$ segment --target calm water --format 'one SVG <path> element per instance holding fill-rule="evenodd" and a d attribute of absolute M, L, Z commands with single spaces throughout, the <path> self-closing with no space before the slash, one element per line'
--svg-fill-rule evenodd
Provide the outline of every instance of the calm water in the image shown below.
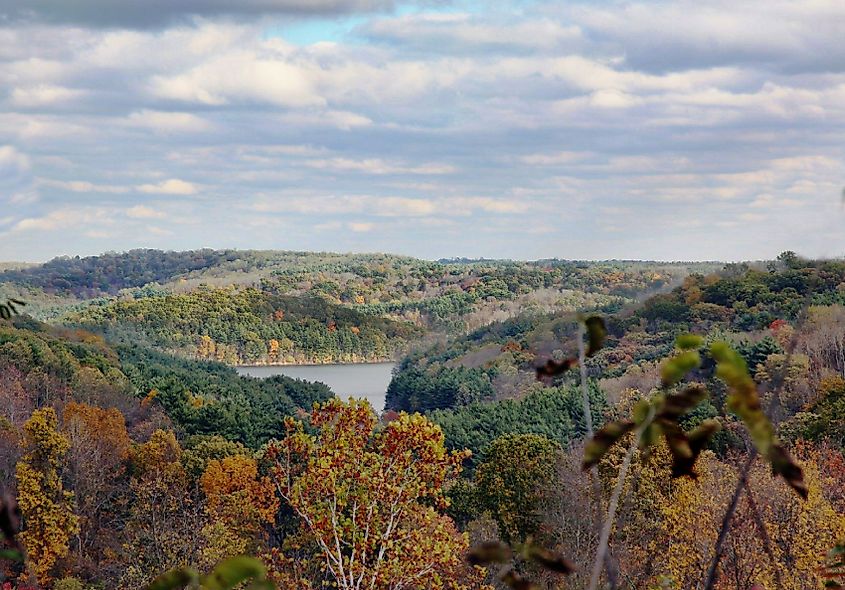
<path fill-rule="evenodd" d="M 384 410 L 386 391 L 391 379 L 394 363 L 374 363 L 368 364 L 305 365 L 242 367 L 236 367 L 240 374 L 263 378 L 279 374 L 309 381 L 318 381 L 328 385 L 341 400 L 350 397 L 367 399 L 376 411 Z"/>

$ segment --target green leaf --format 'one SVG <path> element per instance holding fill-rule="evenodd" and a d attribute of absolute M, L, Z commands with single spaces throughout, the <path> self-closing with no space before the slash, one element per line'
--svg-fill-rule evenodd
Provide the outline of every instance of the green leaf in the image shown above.
<path fill-rule="evenodd" d="M 704 339 L 700 336 L 692 334 L 683 334 L 678 336 L 675 344 L 678 349 L 683 350 L 695 350 L 702 347 L 704 343 Z"/>
<path fill-rule="evenodd" d="M 588 357 L 595 355 L 603 346 L 607 336 L 607 329 L 604 320 L 598 316 L 591 316 L 584 321 L 588 337 L 588 346 L 585 354 Z"/>
<path fill-rule="evenodd" d="M 661 379 L 663 387 L 668 387 L 677 383 L 683 379 L 690 371 L 699 367 L 701 363 L 701 359 L 698 351 L 685 351 L 665 361 L 661 368 Z"/>
<path fill-rule="evenodd" d="M 257 559 L 246 556 L 237 556 L 225 560 L 217 565 L 211 573 L 203 577 L 200 585 L 207 590 L 230 590 L 250 579 L 263 580 L 266 576 L 266 570 L 262 562 Z"/>
<path fill-rule="evenodd" d="M 611 446 L 626 434 L 635 428 L 635 423 L 629 420 L 623 420 L 609 423 L 596 432 L 592 439 L 586 443 L 584 454 L 585 453 L 582 466 L 585 470 L 590 468 L 598 463 Z"/>
<path fill-rule="evenodd" d="M 168 571 L 158 576 L 147 586 L 145 590 L 180 590 L 188 586 L 195 587 L 198 582 L 198 573 L 192 568 L 185 567 Z"/>

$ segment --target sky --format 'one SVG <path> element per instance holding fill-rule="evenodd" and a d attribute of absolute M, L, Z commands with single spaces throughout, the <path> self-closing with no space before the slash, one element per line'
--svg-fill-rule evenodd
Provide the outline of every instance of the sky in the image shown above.
<path fill-rule="evenodd" d="M 42 261 L 58 255 L 85 255 L 143 247 L 180 250 L 206 247 L 402 253 L 427 258 L 454 257 L 701 260 L 770 259 L 787 248 L 808 256 L 845 256 L 845 3 L 841 0 L 681 0 L 675 1 L 397 0 L 0 0 L 0 260 Z"/>

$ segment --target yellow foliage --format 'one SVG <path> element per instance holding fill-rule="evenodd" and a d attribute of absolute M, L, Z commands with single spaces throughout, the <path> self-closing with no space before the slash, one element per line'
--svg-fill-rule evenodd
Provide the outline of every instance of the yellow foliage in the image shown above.
<path fill-rule="evenodd" d="M 57 431 L 57 417 L 54 408 L 44 408 L 34 412 L 24 425 L 26 455 L 16 465 L 16 476 L 18 491 L 18 503 L 25 529 L 19 536 L 26 550 L 30 567 L 41 585 L 49 583 L 52 571 L 57 561 L 68 555 L 70 538 L 78 531 L 78 518 L 72 511 L 73 493 L 64 491 L 59 472 L 70 445 L 68 438 Z"/>

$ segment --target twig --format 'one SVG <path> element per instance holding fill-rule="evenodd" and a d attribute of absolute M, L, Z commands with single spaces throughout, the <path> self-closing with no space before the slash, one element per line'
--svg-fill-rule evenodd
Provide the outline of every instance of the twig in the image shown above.
<path fill-rule="evenodd" d="M 771 539 L 768 534 L 766 526 L 758 507 L 754 499 L 751 489 L 746 480 L 745 490 L 746 494 L 746 499 L 751 510 L 754 521 L 762 540 L 764 550 L 768 556 L 774 570 L 775 586 L 778 590 L 783 590 L 783 583 L 780 571 L 772 549 Z"/>
<path fill-rule="evenodd" d="M 652 407 L 649 415 L 638 428 L 622 462 L 614 489 L 611 496 L 606 517 L 601 534 L 595 560 L 592 569 L 589 590 L 597 590 L 602 569 L 608 550 L 609 539 L 615 519 L 621 494 L 634 452 L 638 445 L 643 432 L 651 424 L 654 417 L 654 408 Z"/>
<path fill-rule="evenodd" d="M 757 455 L 757 449 L 752 447 L 750 451 L 747 459 L 740 473 L 739 479 L 726 512 L 723 519 L 718 538 L 715 545 L 713 558 L 712 559 L 704 586 L 704 590 L 712 590 L 716 581 L 719 562 L 721 558 L 723 545 L 730 527 L 730 524 L 736 509 L 739 498 L 746 486 L 747 479 L 751 468 Z"/>
<path fill-rule="evenodd" d="M 750 489 L 747 483 L 747 478 L 757 454 L 756 448 L 752 448 L 746 463 L 741 471 L 739 480 L 726 513 L 723 519 L 713 556 L 703 590 L 712 590 L 716 580 L 718 567 L 724 542 L 740 496 L 744 489 Z M 798 342 L 800 330 L 807 318 L 807 313 L 812 301 L 814 290 L 811 286 L 806 293 L 797 319 L 795 329 L 787 347 L 787 353 L 783 366 L 774 380 L 773 396 L 774 408 L 770 407 L 768 411 L 778 410 L 782 391 L 785 386 L 788 369 Z M 760 534 L 764 539 L 764 549 L 768 535 L 765 526 L 765 522 L 759 519 Z M 777 586 L 782 587 L 779 582 Z"/>
<path fill-rule="evenodd" d="M 586 351 L 585 342 L 586 330 L 583 322 L 579 322 L 578 352 L 579 357 L 580 380 L 587 439 L 592 439 L 594 431 L 589 393 L 589 388 L 586 364 Z M 617 589 L 617 574 L 615 564 L 608 550 L 602 559 L 608 578 L 611 590 Z M 599 479 L 597 466 L 593 465 L 590 471 L 591 480 L 596 508 L 596 512 L 600 514 L 601 506 L 601 487 Z"/>

